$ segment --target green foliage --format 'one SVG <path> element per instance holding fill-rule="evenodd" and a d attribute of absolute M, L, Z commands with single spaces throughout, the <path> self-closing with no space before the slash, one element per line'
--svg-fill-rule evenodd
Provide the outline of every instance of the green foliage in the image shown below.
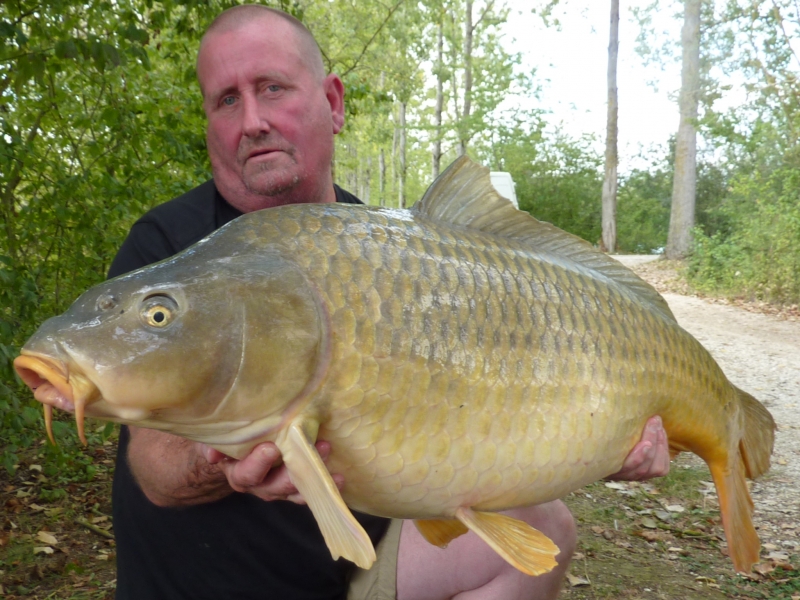
<path fill-rule="evenodd" d="M 729 224 L 728 229 L 709 234 L 699 228 L 696 232 L 696 247 L 690 261 L 688 274 L 693 284 L 700 289 L 731 294 L 745 294 L 753 298 L 780 303 L 797 303 L 800 299 L 800 227 L 800 170 L 788 166 L 769 173 L 756 173 L 738 177 L 732 182 L 730 196 L 721 210 Z"/>
<path fill-rule="evenodd" d="M 529 212 L 538 219 L 552 223 L 591 242 L 596 242 L 600 235 L 600 191 L 602 183 L 602 158 L 593 150 L 590 138 L 572 139 L 558 132 L 549 133 L 542 114 L 536 112 L 509 113 L 493 124 L 491 134 L 476 149 L 479 159 L 494 170 L 510 172 L 516 184 L 516 192 L 520 208 Z"/>
<path fill-rule="evenodd" d="M 202 14 L 171 2 L 162 3 L 158 10 L 136 1 L 81 3 L 68 0 L 57 0 L 44 9 L 38 3 L 22 1 L 0 5 L 0 179 L 0 425 L 6 443 L 3 459 L 6 468 L 13 468 L 17 451 L 42 435 L 41 417 L 27 390 L 22 393 L 10 365 L 20 345 L 44 319 L 64 310 L 81 291 L 103 279 L 115 252 L 133 221 L 150 207 L 173 196 L 208 177 L 202 114 L 192 68 Z"/>
<path fill-rule="evenodd" d="M 709 96 L 710 100 L 721 97 L 730 87 L 724 75 L 732 73 L 749 94 L 747 102 L 724 111 L 714 111 L 710 105 L 701 121 L 702 128 L 717 150 L 719 168 L 709 179 L 710 188 L 702 189 L 698 184 L 698 206 L 704 210 L 698 216 L 694 253 L 690 260 L 689 276 L 696 287 L 710 291 L 747 296 L 778 303 L 797 303 L 800 299 L 800 198 L 797 191 L 800 180 L 800 69 L 793 45 L 800 31 L 800 17 L 792 0 L 758 1 L 746 4 L 727 2 L 713 27 L 708 30 L 717 68 L 723 80 Z M 704 191 L 717 200 L 709 202 L 701 196 Z"/>
<path fill-rule="evenodd" d="M 617 239 L 618 251 L 622 253 L 650 253 L 666 246 L 670 209 L 672 182 L 672 168 L 666 160 L 653 161 L 648 170 L 636 169 L 621 179 L 618 194 L 617 219 Z"/>

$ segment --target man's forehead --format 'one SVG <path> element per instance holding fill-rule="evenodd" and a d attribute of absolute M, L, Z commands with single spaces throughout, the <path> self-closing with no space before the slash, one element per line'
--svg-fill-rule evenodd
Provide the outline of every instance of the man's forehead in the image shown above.
<path fill-rule="evenodd" d="M 249 37 L 237 36 L 235 31 L 228 35 L 223 34 L 209 40 L 201 50 L 197 64 L 197 75 L 204 92 L 208 92 L 210 87 L 228 86 L 244 79 L 264 79 L 270 77 L 296 77 L 309 67 L 295 45 L 286 44 L 278 39 L 265 36 Z"/>

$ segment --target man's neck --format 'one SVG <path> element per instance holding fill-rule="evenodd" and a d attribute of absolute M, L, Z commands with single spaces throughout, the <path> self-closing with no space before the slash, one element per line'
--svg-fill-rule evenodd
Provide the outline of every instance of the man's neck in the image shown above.
<path fill-rule="evenodd" d="M 232 206 L 244 213 L 252 212 L 268 208 L 293 204 L 322 203 L 336 202 L 336 193 L 331 181 L 318 192 L 305 194 L 303 190 L 295 189 L 289 190 L 285 193 L 272 196 L 261 195 L 250 192 L 244 188 L 231 190 L 226 189 L 215 180 L 218 190 L 224 199 Z"/>

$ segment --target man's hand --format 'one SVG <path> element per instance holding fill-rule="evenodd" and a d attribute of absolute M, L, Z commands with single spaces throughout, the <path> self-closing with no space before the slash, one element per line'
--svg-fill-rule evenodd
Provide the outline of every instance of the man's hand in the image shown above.
<path fill-rule="evenodd" d="M 647 422 L 641 439 L 626 458 L 620 471 L 606 478 L 610 480 L 623 480 L 636 481 L 664 476 L 668 474 L 670 466 L 670 458 L 667 437 L 660 416 L 653 416 Z"/>
<path fill-rule="evenodd" d="M 225 475 L 231 488 L 238 492 L 252 494 L 266 501 L 279 500 L 287 500 L 300 504 L 306 503 L 292 482 L 286 467 L 282 462 L 280 452 L 273 442 L 258 444 L 247 456 L 240 460 L 233 459 L 208 446 L 201 445 L 202 451 L 209 464 L 216 465 Z M 330 452 L 330 443 L 323 441 L 317 441 L 316 449 L 325 462 Z M 337 474 L 332 476 L 335 483 L 341 489 L 344 484 L 344 477 Z"/>

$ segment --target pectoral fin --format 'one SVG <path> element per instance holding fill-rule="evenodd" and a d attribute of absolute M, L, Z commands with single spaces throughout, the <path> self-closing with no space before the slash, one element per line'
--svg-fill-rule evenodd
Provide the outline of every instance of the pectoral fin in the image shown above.
<path fill-rule="evenodd" d="M 534 576 L 550 572 L 557 564 L 555 558 L 560 549 L 545 535 L 524 522 L 502 514 L 486 512 L 477 512 L 463 507 L 456 510 L 456 516 L 459 520 L 488 544 L 507 562 L 524 573 Z"/>
<path fill-rule="evenodd" d="M 417 528 L 424 538 L 431 544 L 441 548 L 445 548 L 454 539 L 468 532 L 468 528 L 458 520 L 452 519 L 419 519 L 414 521 Z"/>
<path fill-rule="evenodd" d="M 337 559 L 341 556 L 353 562 L 361 568 L 369 569 L 376 559 L 375 550 L 369 537 L 345 504 L 331 476 L 319 455 L 311 440 L 316 436 L 316 427 L 310 427 L 308 423 L 294 422 L 275 441 L 280 450 L 292 481 L 307 503 L 317 522 L 333 558 Z M 313 428 L 313 435 L 308 435 L 304 430 L 304 425 L 308 428 Z"/>

